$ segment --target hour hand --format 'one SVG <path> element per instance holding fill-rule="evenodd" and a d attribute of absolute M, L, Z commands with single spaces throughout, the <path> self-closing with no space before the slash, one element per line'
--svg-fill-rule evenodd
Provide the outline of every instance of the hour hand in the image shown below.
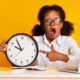
<path fill-rule="evenodd" d="M 13 46 L 19 50 L 21 50 L 21 49 L 15 46 Z"/>

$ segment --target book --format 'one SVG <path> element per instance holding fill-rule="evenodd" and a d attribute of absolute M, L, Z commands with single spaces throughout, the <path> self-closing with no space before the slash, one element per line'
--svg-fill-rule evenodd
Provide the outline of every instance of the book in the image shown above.
<path fill-rule="evenodd" d="M 50 70 L 54 70 L 58 68 L 59 67 L 43 67 L 33 66 L 29 66 L 27 67 L 12 67 L 12 69 L 20 69 L 33 70 L 39 70 L 43 71 Z"/>

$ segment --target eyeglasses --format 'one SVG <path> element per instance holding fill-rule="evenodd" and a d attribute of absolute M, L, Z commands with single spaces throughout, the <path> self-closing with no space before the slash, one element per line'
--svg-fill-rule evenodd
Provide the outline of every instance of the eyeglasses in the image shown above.
<path fill-rule="evenodd" d="M 46 19 L 43 21 L 45 25 L 51 25 L 52 21 L 53 21 L 55 25 L 57 25 L 61 23 L 61 19 L 59 18 L 55 19 L 52 19 L 54 20 L 48 19 Z"/>

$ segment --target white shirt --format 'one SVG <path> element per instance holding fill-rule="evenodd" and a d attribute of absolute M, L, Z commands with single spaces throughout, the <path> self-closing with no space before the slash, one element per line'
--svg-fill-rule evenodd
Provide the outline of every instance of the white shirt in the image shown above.
<path fill-rule="evenodd" d="M 57 60 L 59 61 L 55 61 L 51 62 L 47 56 L 46 58 L 46 54 L 39 52 L 38 55 L 37 59 L 35 64 L 38 66 L 45 67 L 60 67 L 58 68 L 64 67 L 65 68 L 69 66 L 67 65 L 71 65 L 78 66 L 80 51 L 80 50 L 76 42 L 72 37 L 68 36 L 62 36 L 60 35 L 50 43 L 48 41 L 45 34 L 42 36 L 33 36 L 33 38 L 37 41 L 39 50 L 49 51 L 47 52 L 51 51 L 51 44 L 53 43 L 54 50 L 56 50 L 56 51 L 66 55 L 68 55 L 69 59 L 67 63 L 62 61 Z M 72 56 L 68 54 L 70 54 L 71 52 Z"/>

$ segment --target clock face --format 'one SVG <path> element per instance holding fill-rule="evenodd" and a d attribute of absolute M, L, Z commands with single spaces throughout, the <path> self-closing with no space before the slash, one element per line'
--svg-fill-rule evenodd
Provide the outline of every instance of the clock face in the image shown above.
<path fill-rule="evenodd" d="M 12 65 L 22 67 L 28 66 L 32 64 L 36 59 L 38 54 L 38 47 L 36 42 L 32 37 L 27 34 L 21 33 L 14 35 L 8 40 L 7 45 L 6 52 L 6 56 L 10 63 L 12 63 Z"/>

